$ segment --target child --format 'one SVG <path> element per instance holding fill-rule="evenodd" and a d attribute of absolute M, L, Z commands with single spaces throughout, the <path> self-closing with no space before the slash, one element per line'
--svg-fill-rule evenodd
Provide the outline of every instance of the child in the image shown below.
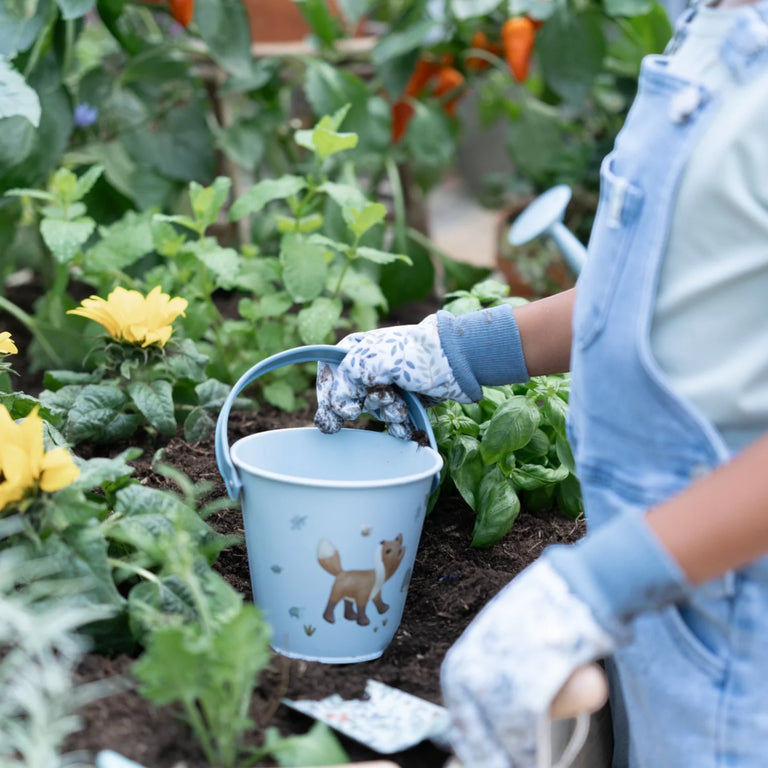
<path fill-rule="evenodd" d="M 402 404 L 383 385 L 396 385 L 433 399 L 479 400 L 482 386 L 524 381 L 529 376 L 572 370 L 568 429 L 585 503 L 589 533 L 576 545 L 551 547 L 488 604 L 449 652 L 442 669 L 443 697 L 453 716 L 453 746 L 467 768 L 535 766 L 535 731 L 556 692 L 575 667 L 602 657 L 610 673 L 616 768 L 764 768 L 768 761 L 768 314 L 768 2 L 721 1 L 721 7 L 698 7 L 683 13 L 668 53 L 644 60 L 637 97 L 613 150 L 603 163 L 600 202 L 585 265 L 576 289 L 514 309 L 504 306 L 456 317 L 441 311 L 417 325 L 356 334 L 342 341 L 349 354 L 336 370 L 324 366 L 318 379 L 318 426 L 328 432 L 367 409 L 406 434 Z"/>

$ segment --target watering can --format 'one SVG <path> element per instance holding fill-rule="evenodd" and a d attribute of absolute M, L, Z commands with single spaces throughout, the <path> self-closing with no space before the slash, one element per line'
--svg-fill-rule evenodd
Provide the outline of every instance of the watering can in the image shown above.
<path fill-rule="evenodd" d="M 246 436 L 229 446 L 227 428 L 230 410 L 237 395 L 260 376 L 288 364 L 319 361 L 338 365 L 347 352 L 333 345 L 313 345 L 284 351 L 258 362 L 238 380 L 220 410 L 215 435 L 216 460 L 230 496 L 241 503 L 254 603 L 259 606 L 272 629 L 272 648 L 287 657 L 326 663 L 349 663 L 379 658 L 391 641 L 399 625 L 430 495 L 438 486 L 443 460 L 437 449 L 429 418 L 420 400 L 413 393 L 402 391 L 412 424 L 424 440 L 402 440 L 383 432 L 347 427 L 334 434 L 324 434 L 315 427 L 270 430 Z"/>
<path fill-rule="evenodd" d="M 583 267 L 587 252 L 585 247 L 567 228 L 563 222 L 565 211 L 572 195 L 571 189 L 566 185 L 558 185 L 548 190 L 531 202 L 515 220 L 508 233 L 508 240 L 512 245 L 519 246 L 543 235 L 550 236 L 559 247 L 567 263 L 574 274 L 578 275 Z"/>

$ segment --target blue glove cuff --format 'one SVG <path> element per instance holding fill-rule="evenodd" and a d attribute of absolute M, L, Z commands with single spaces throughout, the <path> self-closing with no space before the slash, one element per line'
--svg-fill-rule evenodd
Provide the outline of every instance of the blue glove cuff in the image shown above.
<path fill-rule="evenodd" d="M 599 623 L 610 632 L 620 633 L 623 625 L 638 614 L 662 608 L 669 604 L 682 601 L 689 597 L 693 589 L 682 570 L 664 548 L 645 522 L 643 515 L 635 512 L 623 512 L 573 545 L 554 545 L 547 548 L 542 555 L 565 580 L 573 592 L 591 607 Z"/>
<path fill-rule="evenodd" d="M 482 399 L 482 386 L 495 386 L 528 381 L 529 376 L 525 363 L 520 335 L 512 307 L 507 303 L 487 309 L 479 310 L 457 316 L 445 310 L 438 311 L 436 316 L 440 341 L 456 380 L 464 393 L 475 401 Z"/>

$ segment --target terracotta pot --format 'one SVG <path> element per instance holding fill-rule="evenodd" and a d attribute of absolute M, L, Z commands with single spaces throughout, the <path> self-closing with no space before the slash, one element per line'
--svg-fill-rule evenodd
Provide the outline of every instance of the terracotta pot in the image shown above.
<path fill-rule="evenodd" d="M 301 41 L 312 32 L 303 18 L 296 3 L 292 0 L 243 0 L 250 20 L 252 42 L 258 43 L 280 43 Z M 334 14 L 338 10 L 334 0 L 329 0 L 329 6 Z"/>

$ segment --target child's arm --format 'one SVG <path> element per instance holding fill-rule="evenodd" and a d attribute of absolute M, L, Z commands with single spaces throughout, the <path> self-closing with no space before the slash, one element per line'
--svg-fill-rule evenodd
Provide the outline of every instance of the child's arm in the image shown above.
<path fill-rule="evenodd" d="M 567 372 L 570 368 L 570 355 L 572 335 L 572 315 L 576 289 L 572 288 L 549 297 L 516 308 L 514 313 L 520 333 L 526 366 L 530 375 L 535 376 Z"/>
<path fill-rule="evenodd" d="M 664 547 L 680 566 L 692 584 L 696 585 L 732 569 L 740 567 L 768 553 L 768 433 L 748 447 L 729 462 L 692 484 L 687 490 L 650 510 L 645 521 Z"/>

